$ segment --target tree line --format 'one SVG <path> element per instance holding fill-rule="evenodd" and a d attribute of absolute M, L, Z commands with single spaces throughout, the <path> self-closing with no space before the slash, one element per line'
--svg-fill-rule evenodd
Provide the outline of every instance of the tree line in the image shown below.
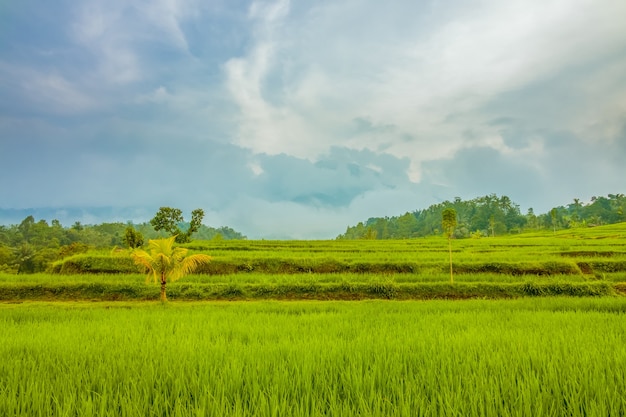
<path fill-rule="evenodd" d="M 577 198 L 567 205 L 556 207 L 543 214 L 535 214 L 531 207 L 525 215 L 521 213 L 519 205 L 515 203 L 508 197 L 493 194 L 468 200 L 463 200 L 457 197 L 452 201 L 446 201 L 431 206 L 426 209 L 409 212 L 399 216 L 387 217 L 374 217 L 347 228 L 345 233 L 338 236 L 337 239 L 405 239 L 442 234 L 442 213 L 449 208 L 454 209 L 457 215 L 457 222 L 453 238 L 483 237 L 519 233 L 523 231 L 554 230 L 610 224 L 626 221 L 626 197 L 622 194 L 610 194 L 606 197 L 593 197 L 589 203 L 583 203 Z"/>
<path fill-rule="evenodd" d="M 235 239 L 247 239 L 245 236 L 229 227 L 214 228 L 200 224 L 203 214 L 195 209 L 190 223 L 183 222 L 181 210 L 162 207 L 151 221 L 138 224 L 120 222 L 85 225 L 78 221 L 68 227 L 63 226 L 58 220 L 52 220 L 50 224 L 45 220 L 36 220 L 32 215 L 28 216 L 18 225 L 0 226 L 0 272 L 17 273 L 32 273 L 45 271 L 53 262 L 75 254 L 86 252 L 90 249 L 109 249 L 116 246 L 133 248 L 142 246 L 148 240 L 177 235 L 177 242 L 190 241 L 192 232 L 194 238 L 203 240 L 220 239 L 228 240 Z"/>

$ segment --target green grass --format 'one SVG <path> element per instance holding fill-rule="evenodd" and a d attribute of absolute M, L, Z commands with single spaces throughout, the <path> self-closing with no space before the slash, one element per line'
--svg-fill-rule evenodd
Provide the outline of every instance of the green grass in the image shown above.
<path fill-rule="evenodd" d="M 54 265 L 54 273 L 28 275 L 0 274 L 0 383 L 0 416 L 494 416 L 626 416 L 626 298 L 618 295 L 626 293 L 626 224 L 595 228 L 454 241 L 455 284 L 449 284 L 447 240 L 438 238 L 392 241 L 198 241 L 185 246 L 215 257 L 206 270 L 168 285 L 169 304 L 158 303 L 159 287 L 145 284 L 145 275 L 138 273 L 125 253 L 94 252 L 69 258 Z"/>
<path fill-rule="evenodd" d="M 622 288 L 617 284 L 603 280 L 588 280 L 581 276 L 565 277 L 542 276 L 533 278 L 492 274 L 468 274 L 458 276 L 454 285 L 450 284 L 447 276 L 437 275 L 402 274 L 390 275 L 360 274 L 292 274 L 274 275 L 250 273 L 225 276 L 194 275 L 168 285 L 168 297 L 173 300 L 234 300 L 279 299 L 353 300 L 364 299 L 421 299 L 512 298 L 526 296 L 553 296 L 557 295 L 586 296 L 614 295 L 615 291 L 622 292 Z M 156 300 L 159 296 L 159 286 L 145 284 L 145 276 L 137 274 L 81 275 L 64 276 L 44 274 L 28 275 L 0 275 L 0 301 L 23 300 L 90 300 L 94 301 L 133 300 Z"/>
<path fill-rule="evenodd" d="M 360 241 L 197 241 L 184 245 L 193 252 L 202 252 L 212 256 L 214 260 L 198 272 L 210 275 L 223 275 L 257 273 L 266 274 L 343 273 L 398 274 L 414 274 L 429 275 L 444 274 L 448 268 L 448 255 L 447 240 L 439 237 L 407 240 Z M 461 274 L 494 273 L 506 275 L 579 275 L 600 276 L 607 273 L 626 272 L 626 224 L 621 224 L 592 228 L 563 231 L 556 234 L 538 233 L 489 238 L 454 240 L 453 245 L 453 261 L 456 272 Z M 136 269 L 126 252 L 112 255 L 103 251 L 74 256 L 58 262 L 53 267 L 54 272 L 65 274 L 88 273 L 134 273 Z"/>
<path fill-rule="evenodd" d="M 453 242 L 453 267 L 455 275 L 455 287 L 449 286 L 448 241 L 442 237 L 389 241 L 264 241 L 195 241 L 185 245 L 192 253 L 201 252 L 213 256 L 212 261 L 194 275 L 167 287 L 174 299 L 226 299 L 293 298 L 297 299 L 432 298 L 506 298 L 530 295 L 606 295 L 626 292 L 626 223 L 608 226 L 561 231 L 556 234 L 547 232 L 478 239 L 460 239 Z M 28 276 L 0 275 L 0 300 L 25 299 L 150 300 L 156 292 L 155 288 L 144 286 L 142 277 L 126 251 L 94 251 L 66 258 L 53 266 L 53 273 Z"/>
<path fill-rule="evenodd" d="M 347 302 L 150 303 L 44 303 L 0 304 L 0 378 L 0 415 L 13 416 L 353 416 L 540 416 L 617 416 L 626 414 L 626 351 L 624 344 L 626 333 L 626 301 L 621 298 L 544 298 L 503 301 Z"/>

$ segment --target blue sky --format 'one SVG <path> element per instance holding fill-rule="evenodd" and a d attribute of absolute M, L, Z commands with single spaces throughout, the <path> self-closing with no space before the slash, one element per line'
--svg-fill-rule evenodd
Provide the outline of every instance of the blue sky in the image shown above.
<path fill-rule="evenodd" d="M 68 1 L 25 0 L 0 4 L 0 209 L 47 209 L 63 222 L 146 221 L 162 206 L 180 207 L 188 218 L 193 208 L 204 208 L 207 226 L 230 226 L 252 238 L 332 238 L 369 217 L 398 215 L 457 197 L 468 199 L 492 193 L 507 195 L 523 208 L 543 212 L 578 198 L 587 202 L 592 196 L 625 192 L 626 128 L 626 3 L 622 0 L 544 0 L 396 1 L 389 4 L 374 0 L 308 1 L 167 0 L 145 1 L 96 0 Z"/>

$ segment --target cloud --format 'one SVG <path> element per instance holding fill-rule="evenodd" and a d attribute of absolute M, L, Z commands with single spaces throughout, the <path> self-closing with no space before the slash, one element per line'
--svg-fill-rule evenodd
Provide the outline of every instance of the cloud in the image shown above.
<path fill-rule="evenodd" d="M 178 206 L 187 211 L 200 206 L 218 223 L 240 228 L 250 236 L 336 236 L 348 225 L 377 215 L 394 215 L 458 196 L 469 198 L 497 192 L 539 209 L 585 195 L 618 192 L 620 172 L 626 152 L 626 55 L 626 32 L 621 17 L 626 15 L 626 3 L 620 0 L 540 0 L 427 2 L 397 1 L 392 6 L 371 0 L 293 2 L 286 0 L 146 1 L 90 0 L 44 6 L 10 5 L 5 30 L 7 41 L 0 50 L 0 163 L 11 175 L 0 177 L 0 198 L 12 207 L 86 205 L 125 206 L 149 211 L 160 205 Z"/>
<path fill-rule="evenodd" d="M 318 207 L 347 207 L 353 200 L 367 191 L 393 189 L 412 186 L 405 172 L 408 165 L 408 159 L 402 160 L 387 154 L 379 154 L 369 151 L 356 151 L 345 148 L 333 148 L 329 153 L 319 157 L 316 163 L 283 154 L 279 155 L 256 155 L 255 160 L 261 171 L 255 177 L 249 194 L 272 201 L 288 201 Z"/>
<path fill-rule="evenodd" d="M 195 17 L 200 7 L 195 1 L 181 1 L 161 0 L 154 2 L 136 2 L 132 4 L 119 0 L 108 1 L 88 0 L 79 4 L 73 4 L 59 17 L 63 23 L 54 31 L 49 27 L 32 27 L 33 32 L 46 31 L 53 33 L 54 43 L 44 37 L 38 38 L 36 46 L 30 45 L 40 57 L 35 66 L 32 59 L 19 55 L 12 61 L 0 62 L 0 69 L 19 82 L 12 94 L 49 107 L 53 112 L 61 109 L 68 114 L 93 110 L 97 101 L 97 108 L 112 109 L 129 101 L 136 88 L 145 88 L 146 84 L 163 82 L 163 75 L 169 68 L 162 60 L 175 58 L 175 65 L 186 61 L 186 68 L 198 68 L 189 52 L 188 40 L 182 27 L 184 23 Z"/>
<path fill-rule="evenodd" d="M 626 38 L 618 15 L 626 12 L 624 3 L 616 1 L 596 2 L 581 0 L 574 3 L 567 1 L 515 1 L 507 2 L 483 1 L 464 6 L 457 4 L 448 7 L 432 5 L 419 8 L 409 3 L 400 3 L 391 8 L 377 4 L 319 2 L 305 13 L 284 2 L 273 3 L 280 13 L 251 13 L 250 18 L 257 35 L 247 54 L 229 61 L 225 67 L 229 88 L 241 111 L 240 126 L 237 143 L 254 151 L 272 154 L 284 153 L 313 160 L 332 146 L 340 145 L 356 149 L 382 149 L 397 156 L 408 156 L 411 160 L 410 175 L 415 182 L 420 180 L 422 162 L 445 158 L 468 146 L 467 130 L 473 131 L 473 146 L 483 146 L 498 136 L 498 130 L 486 123 L 495 116 L 483 111 L 501 95 L 558 78 L 586 65 L 592 67 L 581 71 L 579 82 L 583 85 L 592 77 L 606 70 L 597 58 L 623 50 Z M 376 125 L 393 126 L 394 130 L 381 135 L 365 131 L 346 136 L 352 121 L 364 119 Z M 607 97 L 600 91 L 588 89 L 586 96 Z M 426 24 L 408 26 L 406 15 Z M 613 71 L 617 73 L 625 61 L 621 53 Z M 615 99 L 603 107 L 612 108 L 623 94 L 614 94 Z M 370 28 L 371 19 L 360 19 L 366 13 L 378 16 Z M 547 88 L 545 94 L 558 93 L 558 88 Z M 618 120 L 623 113 L 617 112 L 613 119 Z"/>
<path fill-rule="evenodd" d="M 4 92 L 6 96 L 15 99 L 10 102 L 0 103 L 1 108 L 6 109 L 5 114 L 20 112 L 26 112 L 39 115 L 52 114 L 58 115 L 77 114 L 88 112 L 98 108 L 99 104 L 96 99 L 78 85 L 68 79 L 62 74 L 56 71 L 42 71 L 19 65 L 12 65 L 0 61 L 0 76 L 7 80 L 11 80 L 15 82 L 4 86 L 0 86 L 0 91 Z"/>
<path fill-rule="evenodd" d="M 620 140 L 607 144 L 591 143 L 565 132 L 547 131 L 519 132 L 512 129 L 504 132 L 503 136 L 507 138 L 512 136 L 533 137 L 533 142 L 529 142 L 527 147 L 516 151 L 503 145 L 499 150 L 494 147 L 473 147 L 460 150 L 449 159 L 429 162 L 425 163 L 425 182 L 441 185 L 448 196 L 454 195 L 467 199 L 494 193 L 501 195 L 506 195 L 526 208 L 533 207 L 537 213 L 547 212 L 553 207 L 566 204 L 573 198 L 587 200 L 593 195 L 605 195 L 618 192 L 623 188 L 622 173 L 623 169 L 618 160 L 622 160 L 626 153 L 625 142 L 626 134 L 622 133 Z"/>
<path fill-rule="evenodd" d="M 226 224 L 231 225 L 252 239 L 332 239 L 345 232 L 347 226 L 372 217 L 392 216 L 414 210 L 418 207 L 425 207 L 438 201 L 430 195 L 431 191 L 425 191 L 421 197 L 416 197 L 416 190 L 411 188 L 402 188 L 371 191 L 360 194 L 345 207 L 325 206 L 312 206 L 308 204 L 291 201 L 273 201 L 242 195 L 223 210 L 207 214 L 207 221 L 213 224 Z"/>

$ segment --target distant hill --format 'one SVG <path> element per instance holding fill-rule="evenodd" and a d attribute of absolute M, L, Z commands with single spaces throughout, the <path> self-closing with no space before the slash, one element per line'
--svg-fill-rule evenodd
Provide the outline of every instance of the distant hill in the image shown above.
<path fill-rule="evenodd" d="M 34 208 L 14 209 L 0 208 L 0 223 L 5 225 L 18 224 L 28 216 L 32 216 L 37 219 L 42 219 L 48 221 L 57 220 L 64 225 L 70 225 L 78 221 L 83 224 L 93 224 L 109 222 L 127 222 L 140 223 L 153 217 L 156 210 L 151 211 L 141 208 L 90 207 L 45 207 L 41 208 Z"/>
<path fill-rule="evenodd" d="M 553 208 L 548 213 L 537 214 L 530 208 L 526 214 L 521 213 L 518 205 L 508 197 L 493 194 L 465 201 L 458 198 L 433 205 L 423 210 L 418 210 L 397 216 L 380 218 L 374 217 L 347 228 L 346 232 L 338 236 L 337 239 L 405 239 L 440 234 L 442 211 L 448 207 L 456 210 L 458 223 L 454 237 L 461 238 L 476 236 L 492 236 L 534 230 L 550 229 L 555 230 L 611 224 L 626 221 L 626 197 L 622 194 L 610 194 L 606 197 L 592 197 L 591 202 L 586 204 L 575 198 L 570 204 Z"/>

